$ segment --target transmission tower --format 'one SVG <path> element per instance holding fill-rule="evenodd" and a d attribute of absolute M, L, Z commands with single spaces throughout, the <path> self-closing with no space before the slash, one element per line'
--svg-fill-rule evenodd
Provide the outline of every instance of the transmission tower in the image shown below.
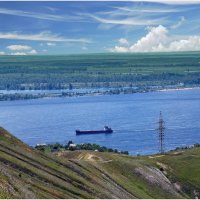
<path fill-rule="evenodd" d="M 159 123 L 158 121 L 159 125 L 159 126 L 157 130 L 158 130 L 159 138 L 159 143 L 160 151 L 159 149 L 160 154 L 163 154 L 164 152 L 164 144 L 165 132 L 164 134 L 165 128 L 165 123 L 163 119 L 162 112 L 160 112 Z"/>

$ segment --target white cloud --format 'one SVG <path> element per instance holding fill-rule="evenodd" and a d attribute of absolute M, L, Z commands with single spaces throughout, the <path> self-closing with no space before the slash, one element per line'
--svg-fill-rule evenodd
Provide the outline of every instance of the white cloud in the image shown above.
<path fill-rule="evenodd" d="M 134 25 L 138 26 L 143 25 L 143 26 L 150 25 L 155 25 L 160 23 L 163 19 L 153 19 L 155 20 L 147 19 L 141 19 L 131 18 L 119 19 L 115 19 L 109 18 L 111 19 L 100 17 L 95 15 L 89 14 L 87 14 L 88 16 L 101 23 L 106 24 L 123 25 Z"/>
<path fill-rule="evenodd" d="M 5 52 L 1 51 L 0 54 L 1 55 L 5 55 Z"/>
<path fill-rule="evenodd" d="M 186 20 L 184 16 L 183 15 L 180 19 L 180 21 L 179 21 L 175 24 L 170 27 L 173 29 L 174 29 L 178 28 L 183 25 Z"/>
<path fill-rule="evenodd" d="M 32 47 L 31 46 L 23 45 L 10 45 L 6 47 L 8 49 L 14 51 L 28 50 L 32 49 Z"/>
<path fill-rule="evenodd" d="M 47 6 L 46 8 L 51 11 L 54 12 L 60 10 L 58 8 L 54 8 L 54 7 Z"/>
<path fill-rule="evenodd" d="M 182 5 L 187 4 L 199 4 L 200 2 L 200 0 L 141 0 L 144 2 L 154 2 L 158 3 L 171 4 L 184 4 Z M 132 0 L 132 2 L 136 1 L 136 2 L 139 0 Z"/>
<path fill-rule="evenodd" d="M 28 34 L 10 33 L 0 33 L 0 39 L 20 40 L 40 41 L 62 42 L 75 43 L 91 43 L 91 41 L 87 39 L 83 38 L 74 38 L 76 39 L 70 38 L 64 38 L 50 32 L 41 32 L 37 34 Z"/>
<path fill-rule="evenodd" d="M 37 51 L 34 49 L 32 49 L 32 50 L 27 53 L 29 54 L 37 54 Z"/>
<path fill-rule="evenodd" d="M 121 46 L 116 46 L 113 48 L 109 50 L 112 52 L 124 53 L 129 52 L 129 48 Z"/>
<path fill-rule="evenodd" d="M 195 51 L 200 50 L 200 36 L 188 36 L 184 38 L 174 39 L 174 37 L 169 35 L 169 32 L 167 28 L 161 25 L 158 25 L 160 26 L 150 28 L 149 32 L 143 37 L 141 38 L 135 43 L 127 47 L 121 46 L 115 46 L 114 48 L 108 49 L 112 52 L 161 52 L 180 51 Z"/>
<path fill-rule="evenodd" d="M 120 44 L 123 45 L 128 45 L 129 43 L 127 39 L 125 38 L 120 38 L 119 41 Z"/>
<path fill-rule="evenodd" d="M 13 51 L 15 52 L 11 52 L 10 55 L 30 55 L 37 54 L 37 51 L 30 46 L 26 45 L 10 45 L 5 48 L 10 49 L 8 50 Z"/>
<path fill-rule="evenodd" d="M 196 4 L 200 3 L 200 0 L 130 0 L 130 2 L 155 2 L 159 3 L 174 4 Z M 118 2 L 122 2 L 122 0 L 109 0 L 109 1 L 113 2 L 111 1 Z M 107 2 L 108 0 L 100 0 L 103 2 Z M 88 1 L 95 1 L 93 0 L 87 0 Z M 81 0 L 81 1 L 85 1 L 85 0 Z"/>
<path fill-rule="evenodd" d="M 115 7 L 117 10 L 111 12 L 111 14 L 116 15 L 123 15 L 139 13 L 170 13 L 183 11 L 183 9 L 166 9 L 166 8 L 164 9 L 160 7 L 161 8 L 151 8 L 141 9 L 137 7 L 138 8 L 132 7 L 133 8 L 129 7 Z"/>
<path fill-rule="evenodd" d="M 82 50 L 87 51 L 88 49 L 88 48 L 84 46 L 83 45 Z"/>
<path fill-rule="evenodd" d="M 12 53 L 9 55 L 14 55 L 21 56 L 28 55 L 24 52 L 14 52 L 16 53 Z"/>
<path fill-rule="evenodd" d="M 39 53 L 34 49 L 30 50 L 32 51 L 24 52 L 13 52 L 8 55 L 17 55 L 21 56 L 28 55 L 33 55 Z"/>
<path fill-rule="evenodd" d="M 56 43 L 48 42 L 47 41 L 47 46 L 56 46 Z"/>
<path fill-rule="evenodd" d="M 58 21 L 74 21 L 78 20 L 77 21 L 81 19 L 80 16 L 74 16 L 64 15 L 66 16 L 59 15 L 55 15 L 42 13 L 38 13 L 32 12 L 21 10 L 17 10 L 2 8 L 0 8 L 0 14 L 12 15 L 17 16 L 27 17 L 39 19 L 45 20 Z"/>
<path fill-rule="evenodd" d="M 160 25 L 159 26 L 150 28 L 150 30 L 148 34 L 140 39 L 134 44 L 128 47 L 124 47 L 116 46 L 112 49 L 111 50 L 111 51 L 116 52 L 146 52 L 153 51 L 153 48 L 166 39 L 167 35 L 166 37 L 168 31 L 164 26 Z"/>
<path fill-rule="evenodd" d="M 154 2 L 158 3 L 173 4 L 184 4 L 182 5 L 189 4 L 199 4 L 200 2 L 200 0 L 131 0 L 127 1 L 124 2 Z M 122 2 L 122 0 L 109 0 L 111 2 Z M 108 2 L 108 0 L 100 0 L 102 2 Z M 91 2 L 89 1 L 95 1 L 93 0 L 87 0 L 87 1 Z M 86 1 L 84 0 L 79 0 L 82 1 Z"/>
<path fill-rule="evenodd" d="M 170 43 L 170 44 L 168 48 L 171 51 L 199 51 L 200 49 L 200 36 L 190 36 L 184 39 L 176 40 Z"/>
<path fill-rule="evenodd" d="M 139 40 L 133 45 L 130 48 L 131 51 L 135 52 L 144 51 L 149 52 L 147 51 L 152 51 L 155 47 L 161 43 L 166 40 L 168 31 L 164 26 L 160 25 L 156 27 L 152 27 L 150 31 L 147 35 L 143 37 Z"/>

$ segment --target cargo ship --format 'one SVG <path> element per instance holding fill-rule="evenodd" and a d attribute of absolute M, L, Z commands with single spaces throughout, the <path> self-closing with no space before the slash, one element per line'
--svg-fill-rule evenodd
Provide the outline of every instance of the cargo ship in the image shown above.
<path fill-rule="evenodd" d="M 80 131 L 82 130 L 76 130 L 76 135 L 87 134 L 94 134 L 107 133 L 105 134 L 109 133 L 113 133 L 113 130 L 107 126 L 105 126 L 103 130 L 86 130 Z"/>

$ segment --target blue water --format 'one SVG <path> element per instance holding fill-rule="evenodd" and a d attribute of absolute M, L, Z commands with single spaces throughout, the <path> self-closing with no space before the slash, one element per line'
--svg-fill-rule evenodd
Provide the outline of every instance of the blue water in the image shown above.
<path fill-rule="evenodd" d="M 159 112 L 162 111 L 166 126 L 165 137 L 165 150 L 173 149 L 178 146 L 190 145 L 196 143 L 200 143 L 200 90 L 186 90 L 184 91 L 174 91 L 130 94 L 128 95 L 94 96 L 42 99 L 5 102 L 0 102 L 0 126 L 2 126 L 29 145 L 34 145 L 38 143 L 50 143 L 59 142 L 64 143 L 70 140 L 76 143 L 94 143 L 121 150 L 128 150 L 130 154 L 148 154 L 157 153 L 159 149 L 158 142 L 158 135 L 155 130 L 158 126 Z M 113 134 L 84 135 L 76 136 L 75 129 L 102 129 L 104 125 L 108 125 L 114 130 Z"/>

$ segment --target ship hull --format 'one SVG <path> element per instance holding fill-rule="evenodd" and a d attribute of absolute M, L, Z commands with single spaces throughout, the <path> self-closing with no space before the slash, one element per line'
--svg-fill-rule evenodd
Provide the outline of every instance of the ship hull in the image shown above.
<path fill-rule="evenodd" d="M 104 130 L 90 131 L 91 130 L 87 131 L 82 131 L 76 130 L 76 135 L 92 134 L 100 134 L 105 133 L 106 134 L 113 133 L 113 130 Z"/>

